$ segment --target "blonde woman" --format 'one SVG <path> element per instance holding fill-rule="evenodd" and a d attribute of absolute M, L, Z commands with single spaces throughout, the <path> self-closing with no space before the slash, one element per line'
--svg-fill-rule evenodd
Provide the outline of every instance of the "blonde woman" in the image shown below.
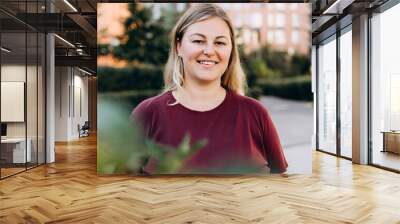
<path fill-rule="evenodd" d="M 206 138 L 208 143 L 182 166 L 181 173 L 202 173 L 217 172 L 244 165 L 258 166 L 262 170 L 268 167 L 271 172 L 282 173 L 286 171 L 288 165 L 285 158 L 276 129 L 266 109 L 257 100 L 244 96 L 245 76 L 241 67 L 233 27 L 228 17 L 222 8 L 214 4 L 199 4 L 188 9 L 177 22 L 171 33 L 170 53 L 164 72 L 165 91 L 161 94 L 143 101 L 133 110 L 133 117 L 141 123 L 146 137 L 150 138 L 159 143 L 175 147 L 179 145 L 187 132 L 191 135 L 191 142 Z M 151 173 L 157 165 L 157 161 L 151 159 L 144 167 L 143 172 Z"/>

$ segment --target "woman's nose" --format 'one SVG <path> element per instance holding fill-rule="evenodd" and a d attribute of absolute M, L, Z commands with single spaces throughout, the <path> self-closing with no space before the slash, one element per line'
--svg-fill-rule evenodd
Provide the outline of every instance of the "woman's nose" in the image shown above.
<path fill-rule="evenodd" d="M 211 45 L 207 45 L 203 50 L 203 54 L 208 55 L 213 55 L 215 52 L 215 50 L 213 46 Z"/>

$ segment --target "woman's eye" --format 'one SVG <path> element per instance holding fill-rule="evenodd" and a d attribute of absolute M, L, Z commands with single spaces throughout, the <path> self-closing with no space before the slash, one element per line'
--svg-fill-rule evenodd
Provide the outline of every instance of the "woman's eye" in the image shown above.
<path fill-rule="evenodd" d="M 217 45 L 226 45 L 226 43 L 224 42 L 216 42 Z"/>
<path fill-rule="evenodd" d="M 191 42 L 196 43 L 204 43 L 204 41 L 200 40 L 194 40 Z"/>

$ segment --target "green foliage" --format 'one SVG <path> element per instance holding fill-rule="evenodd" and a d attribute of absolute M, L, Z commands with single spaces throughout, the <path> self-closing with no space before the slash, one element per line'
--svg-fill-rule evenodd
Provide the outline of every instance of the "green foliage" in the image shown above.
<path fill-rule="evenodd" d="M 251 70 L 257 78 L 258 79 L 272 79 L 280 77 L 282 75 L 277 71 L 275 71 L 271 69 L 267 66 L 266 61 L 260 58 L 255 58 L 250 60 L 250 67 L 253 69 Z"/>
<path fill-rule="evenodd" d="M 107 99 L 107 100 L 116 102 L 120 101 L 128 103 L 131 107 L 135 107 L 137 105 L 142 101 L 146 99 L 156 95 L 160 93 L 161 90 L 145 89 L 141 90 L 127 90 L 123 91 L 111 92 L 100 93 L 97 95 L 101 98 Z"/>
<path fill-rule="evenodd" d="M 184 11 L 176 11 L 171 3 L 170 7 L 162 7 L 161 10 L 160 24 L 166 29 L 164 30 L 170 31 L 172 30 L 179 18 L 183 15 Z"/>
<path fill-rule="evenodd" d="M 255 99 L 259 99 L 263 93 L 261 88 L 258 86 L 254 86 L 256 87 L 249 88 L 246 93 L 246 95 Z"/>
<path fill-rule="evenodd" d="M 130 112 L 126 103 L 122 101 L 109 101 L 99 97 L 98 100 L 98 138 L 97 169 L 99 174 L 122 174 L 128 172 L 134 172 L 139 169 L 141 159 L 145 156 L 144 146 L 139 136 L 141 135 L 138 129 L 132 128 L 128 121 Z"/>
<path fill-rule="evenodd" d="M 163 68 L 159 66 L 154 66 L 149 65 L 145 66 L 140 66 L 120 68 L 104 67 L 99 67 L 97 71 L 98 77 L 98 91 L 100 92 L 119 91 L 135 89 L 137 90 L 150 89 L 161 89 L 163 86 Z"/>
<path fill-rule="evenodd" d="M 259 49 L 252 52 L 246 55 L 242 49 L 244 47 L 239 47 L 239 50 L 241 57 L 243 63 L 242 64 L 250 80 L 249 86 L 253 86 L 257 83 L 254 79 L 265 79 L 272 78 L 270 79 L 291 77 L 304 75 L 309 73 L 310 67 L 310 61 L 309 57 L 301 55 L 295 54 L 291 56 L 286 52 L 282 51 L 276 51 L 272 49 L 269 45 L 265 45 Z"/>
<path fill-rule="evenodd" d="M 159 65 L 166 63 L 169 50 L 169 46 L 167 30 L 162 26 L 163 22 L 162 20 L 156 21 L 152 19 L 152 13 L 151 8 L 147 8 L 142 5 L 133 3 L 134 4 L 129 4 L 129 10 L 131 14 L 124 23 L 125 33 L 120 39 L 122 44 L 114 48 L 112 53 L 118 58 L 124 59 L 130 61 L 136 61 L 141 63 L 145 63 Z"/>
<path fill-rule="evenodd" d="M 311 73 L 310 72 L 311 67 L 310 58 L 303 55 L 295 54 L 291 57 L 291 74 L 302 75 Z"/>
<path fill-rule="evenodd" d="M 291 55 L 287 54 L 286 52 L 273 50 L 270 46 L 266 45 L 248 54 L 244 54 L 243 46 L 239 46 L 239 53 L 241 56 L 242 65 L 247 77 L 248 87 L 247 95 L 256 99 L 263 95 L 272 95 L 280 97 L 298 100 L 312 100 L 311 87 L 311 82 L 308 74 L 310 73 L 310 61 L 309 57 L 297 54 Z"/>
<path fill-rule="evenodd" d="M 306 75 L 304 76 L 292 77 L 288 78 L 272 80 L 259 80 L 258 85 L 262 89 L 263 95 L 272 95 L 284 98 L 296 100 L 312 101 L 313 96 L 311 90 L 311 75 Z"/>
<path fill-rule="evenodd" d="M 151 157 L 155 158 L 159 162 L 154 174 L 179 173 L 186 161 L 206 145 L 206 140 L 200 140 L 191 144 L 189 135 L 185 136 L 182 142 L 177 148 L 169 147 L 158 144 L 151 140 L 144 137 L 140 130 L 139 125 L 135 121 L 130 119 L 130 113 L 129 104 L 122 100 L 116 101 L 116 100 L 100 96 L 99 99 L 99 108 L 98 113 L 99 117 L 98 142 L 98 149 L 97 158 L 98 162 L 97 170 L 99 174 L 127 174 L 125 173 L 139 174 L 142 163 L 146 158 Z"/>
<path fill-rule="evenodd" d="M 198 150 L 202 148 L 207 144 L 207 140 L 203 139 L 191 145 L 190 142 L 190 135 L 186 134 L 183 139 L 180 145 L 175 149 L 171 147 L 164 146 L 157 144 L 153 141 L 146 139 L 146 147 L 150 155 L 158 161 L 158 166 L 156 172 L 158 174 L 175 174 L 181 172 L 185 172 L 182 169 L 185 162 L 187 158 L 191 158 Z"/>

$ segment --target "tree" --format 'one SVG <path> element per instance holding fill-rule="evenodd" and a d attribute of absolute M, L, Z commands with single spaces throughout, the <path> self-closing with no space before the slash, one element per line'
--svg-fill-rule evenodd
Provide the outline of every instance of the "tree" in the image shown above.
<path fill-rule="evenodd" d="M 295 77 L 295 75 L 299 75 L 310 74 L 310 65 L 311 67 L 310 59 L 309 57 L 297 54 L 294 54 L 291 58 L 291 72 Z"/>
<path fill-rule="evenodd" d="M 152 13 L 151 8 L 147 8 L 140 4 L 133 3 L 129 5 L 129 10 L 131 14 L 124 23 L 125 30 L 125 34 L 120 37 L 121 44 L 113 49 L 112 53 L 118 58 L 141 63 L 145 63 L 157 65 L 165 64 L 167 60 L 169 49 L 168 36 L 167 32 L 163 26 L 162 16 L 158 21 L 152 19 Z"/>

